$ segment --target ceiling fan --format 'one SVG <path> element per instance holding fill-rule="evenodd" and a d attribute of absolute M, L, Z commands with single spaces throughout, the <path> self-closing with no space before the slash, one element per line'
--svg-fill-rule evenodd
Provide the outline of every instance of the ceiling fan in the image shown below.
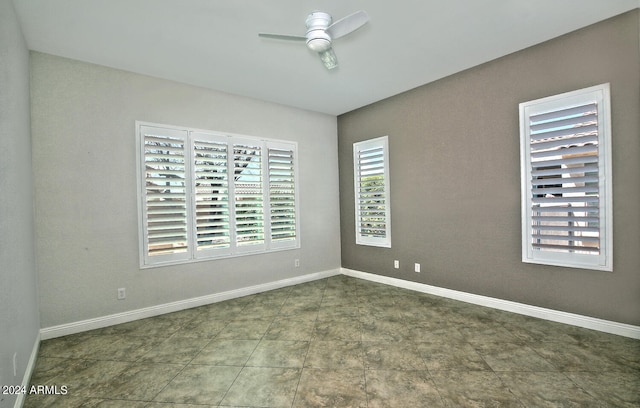
<path fill-rule="evenodd" d="M 278 34 L 259 33 L 260 37 L 282 40 L 295 41 L 305 41 L 308 48 L 313 51 L 318 53 L 322 62 L 327 69 L 332 69 L 338 66 L 336 55 L 332 47 L 332 41 L 355 31 L 364 25 L 369 21 L 369 17 L 367 13 L 363 11 L 358 11 L 332 23 L 332 18 L 328 13 L 320 11 L 313 11 L 307 17 L 305 22 L 307 29 L 305 36 L 282 35 Z"/>

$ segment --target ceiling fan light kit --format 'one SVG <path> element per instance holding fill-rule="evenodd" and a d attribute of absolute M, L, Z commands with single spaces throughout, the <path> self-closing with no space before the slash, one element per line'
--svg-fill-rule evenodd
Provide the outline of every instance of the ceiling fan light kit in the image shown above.
<path fill-rule="evenodd" d="M 331 39 L 323 31 L 324 37 L 320 36 L 315 36 L 315 35 L 311 38 L 307 40 L 307 47 L 311 50 L 315 52 L 323 52 L 330 48 L 331 48 Z"/>
<path fill-rule="evenodd" d="M 364 25 L 369 21 L 369 17 L 365 11 L 359 11 L 341 19 L 332 24 L 332 17 L 327 13 L 320 11 L 314 11 L 307 16 L 305 23 L 307 29 L 305 36 L 297 36 L 273 34 L 259 33 L 259 37 L 274 39 L 293 41 L 305 41 L 308 48 L 312 51 L 318 53 L 322 62 L 327 69 L 333 69 L 337 67 L 337 58 L 335 53 L 332 48 L 332 41 L 355 31 Z"/>
<path fill-rule="evenodd" d="M 331 70 L 337 67 L 337 58 L 333 49 L 329 48 L 329 49 L 319 54 L 321 60 L 326 68 Z"/>
<path fill-rule="evenodd" d="M 307 29 L 306 36 L 307 41 L 306 42 L 308 48 L 313 51 L 320 53 L 324 52 L 331 47 L 331 38 L 326 30 L 330 25 L 332 21 L 331 16 L 326 13 L 317 11 L 310 14 L 305 21 Z"/>

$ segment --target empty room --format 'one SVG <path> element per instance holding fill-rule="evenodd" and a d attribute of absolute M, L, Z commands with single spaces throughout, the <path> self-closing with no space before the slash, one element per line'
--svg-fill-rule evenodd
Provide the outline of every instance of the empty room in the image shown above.
<path fill-rule="evenodd" d="M 640 5 L 637 0 L 525 1 L 516 0 L 342 1 L 121 0 L 0 0 L 0 408 L 11 407 L 364 407 L 640 407 Z"/>

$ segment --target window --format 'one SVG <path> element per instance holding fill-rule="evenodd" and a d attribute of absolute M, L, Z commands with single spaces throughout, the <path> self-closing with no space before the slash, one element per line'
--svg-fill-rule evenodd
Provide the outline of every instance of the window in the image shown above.
<path fill-rule="evenodd" d="M 299 231 L 297 201 L 297 143 L 262 139 L 137 122 L 140 206 L 141 266 L 147 266 L 233 256 L 299 247 Z"/>
<path fill-rule="evenodd" d="M 356 244 L 384 247 L 391 247 L 390 208 L 389 183 L 388 136 L 354 143 L 354 170 L 356 230 Z"/>
<path fill-rule="evenodd" d="M 612 271 L 612 209 L 611 178 L 611 143 L 609 97 L 609 85 L 605 84 L 520 104 L 522 187 L 522 260 L 526 262 Z"/>

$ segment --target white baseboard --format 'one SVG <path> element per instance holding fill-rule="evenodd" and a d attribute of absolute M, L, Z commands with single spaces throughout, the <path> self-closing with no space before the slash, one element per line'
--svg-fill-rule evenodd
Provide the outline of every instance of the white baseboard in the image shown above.
<path fill-rule="evenodd" d="M 342 268 L 342 274 L 349 276 L 434 295 L 501 310 L 571 325 L 632 338 L 640 340 L 640 326 L 631 325 L 575 314 L 494 298 L 413 282 L 395 278 Z"/>
<path fill-rule="evenodd" d="M 36 364 L 41 338 L 40 334 L 38 333 L 35 340 L 34 344 L 22 381 L 21 385 L 24 389 L 29 390 L 30 381 Z M 23 406 L 26 395 L 25 393 L 19 393 L 15 402 L 14 408 L 20 408 Z"/>
<path fill-rule="evenodd" d="M 317 280 L 341 274 L 340 268 L 296 277 L 238 289 L 169 303 L 124 312 L 45 328 L 40 330 L 41 339 L 44 340 L 106 327 L 114 325 L 192 308 L 263 292 Z"/>
<path fill-rule="evenodd" d="M 38 341 L 38 347 L 40 339 L 44 340 L 101 328 L 196 307 L 258 293 L 334 276 L 340 274 L 443 297 L 478 305 L 585 328 L 637 339 L 640 339 L 640 326 L 631 325 L 575 314 L 464 292 L 429 285 L 345 268 L 335 269 L 253 286 L 184 300 L 71 323 L 41 329 Z M 35 355 L 32 355 L 29 364 L 35 364 Z"/>

